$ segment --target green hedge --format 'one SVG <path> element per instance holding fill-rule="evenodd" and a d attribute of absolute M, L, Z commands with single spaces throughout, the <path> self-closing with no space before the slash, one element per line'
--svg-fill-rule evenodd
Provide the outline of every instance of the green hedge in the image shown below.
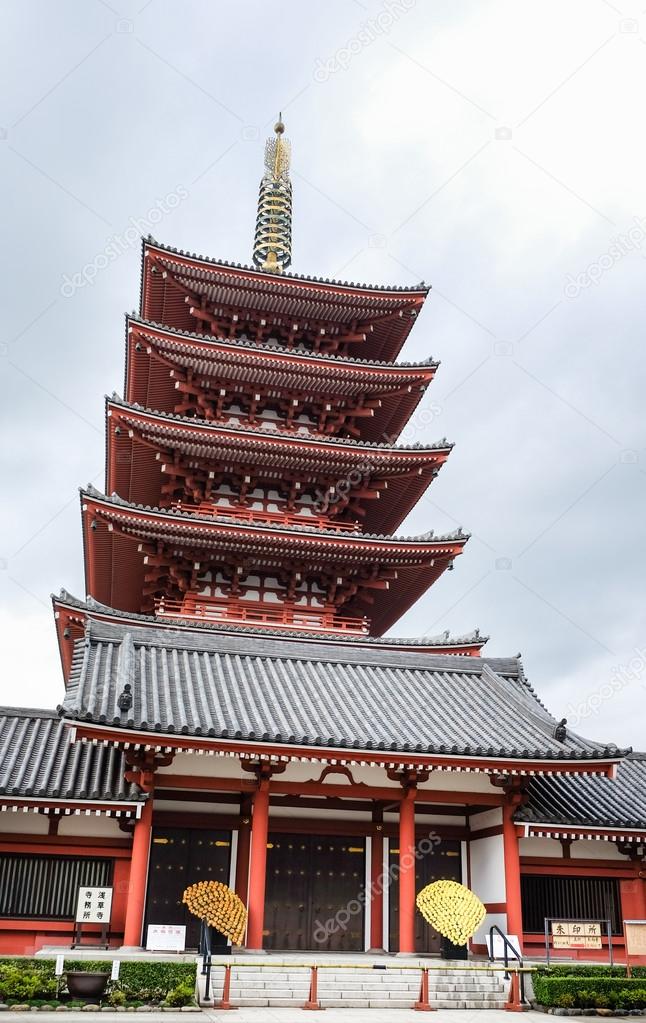
<path fill-rule="evenodd" d="M 121 991 L 127 1001 L 161 1001 L 178 989 L 194 991 L 197 965 L 192 963 L 121 961 L 119 980 L 109 984 L 109 992 Z M 53 998 L 57 994 L 58 984 L 54 973 L 55 965 L 54 960 L 27 958 L 0 958 L 0 1000 L 30 1000 Z M 64 960 L 64 970 L 100 971 L 111 972 L 111 960 Z"/>
<path fill-rule="evenodd" d="M 140 961 L 121 961 L 119 981 L 115 982 L 114 987 L 124 992 L 127 998 L 140 999 L 146 1001 L 163 1000 L 170 992 L 178 987 L 190 986 L 191 990 L 195 990 L 197 963 L 150 962 Z"/>
<path fill-rule="evenodd" d="M 551 975 L 546 972 L 538 972 L 534 976 L 534 993 L 536 1001 L 542 1005 L 579 1008 L 597 1008 L 601 1007 L 635 1009 L 646 1008 L 646 983 L 643 977 L 635 977 L 629 978 L 610 975 L 586 974 L 575 969 L 577 975 Z"/>
<path fill-rule="evenodd" d="M 538 966 L 537 973 L 542 975 L 558 977 L 621 977 L 626 978 L 626 967 L 622 965 L 597 965 L 582 963 L 570 963 L 565 965 Z M 646 967 L 632 967 L 632 976 L 646 978 Z"/>

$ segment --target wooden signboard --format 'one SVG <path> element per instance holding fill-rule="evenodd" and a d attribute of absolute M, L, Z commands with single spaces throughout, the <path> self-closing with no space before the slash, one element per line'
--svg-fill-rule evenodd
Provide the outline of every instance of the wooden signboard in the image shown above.
<path fill-rule="evenodd" d="M 646 957 L 646 920 L 624 920 L 624 929 L 628 977 L 631 975 L 631 970 L 630 959 L 633 957 Z"/>
<path fill-rule="evenodd" d="M 607 939 L 609 962 L 613 964 L 612 931 L 612 925 L 610 920 L 581 920 L 546 917 L 544 920 L 546 961 L 549 967 L 550 950 L 601 950 L 603 946 L 603 938 Z"/>
<path fill-rule="evenodd" d="M 571 921 L 552 921 L 552 947 L 556 949 L 602 949 L 601 922 Z"/>
<path fill-rule="evenodd" d="M 86 924 L 99 924 L 101 928 L 101 939 L 99 947 L 108 947 L 108 934 L 110 922 L 113 891 L 112 887 L 81 887 L 78 892 L 75 919 L 75 933 L 72 948 L 78 947 L 81 943 L 82 926 Z"/>

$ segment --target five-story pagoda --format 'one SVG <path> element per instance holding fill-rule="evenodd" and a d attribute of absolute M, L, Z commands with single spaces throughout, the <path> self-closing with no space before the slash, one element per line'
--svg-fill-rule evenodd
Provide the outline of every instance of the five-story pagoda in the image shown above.
<path fill-rule="evenodd" d="M 108 398 L 106 496 L 89 487 L 82 495 L 87 594 L 110 608 L 173 620 L 345 636 L 381 636 L 460 554 L 467 539 L 460 531 L 444 536 L 397 537 L 392 535 L 447 459 L 451 446 L 444 440 L 430 446 L 396 444 L 438 368 L 434 360 L 413 364 L 395 362 L 427 296 L 426 286 L 385 288 L 324 281 L 285 273 L 291 259 L 291 192 L 288 143 L 280 120 L 266 149 L 254 247 L 256 270 L 182 253 L 148 240 L 144 243 L 140 311 L 126 322 L 125 398 Z"/>

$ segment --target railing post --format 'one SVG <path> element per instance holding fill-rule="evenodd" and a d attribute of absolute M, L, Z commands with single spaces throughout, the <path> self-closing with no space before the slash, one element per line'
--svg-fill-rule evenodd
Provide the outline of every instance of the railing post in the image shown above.
<path fill-rule="evenodd" d="M 426 967 L 422 967 L 420 990 L 419 1000 L 413 1004 L 414 1011 L 435 1011 L 430 1004 L 429 999 L 428 968 Z"/>
<path fill-rule="evenodd" d="M 521 1001 L 519 984 L 520 975 L 517 969 L 512 973 L 507 1003 L 505 1005 L 505 1011 L 516 1012 L 521 1012 L 525 1011 L 530 1007 Z"/>
<path fill-rule="evenodd" d="M 232 966 L 227 964 L 224 968 L 225 972 L 224 976 L 222 997 L 220 1001 L 213 1006 L 219 1010 L 236 1010 L 238 1007 L 231 1004 L 230 999 L 231 973 Z"/>
<path fill-rule="evenodd" d="M 311 965 L 311 971 L 309 997 L 303 1007 L 304 1010 L 322 1010 L 322 1007 L 318 998 L 318 967 L 315 965 Z"/>

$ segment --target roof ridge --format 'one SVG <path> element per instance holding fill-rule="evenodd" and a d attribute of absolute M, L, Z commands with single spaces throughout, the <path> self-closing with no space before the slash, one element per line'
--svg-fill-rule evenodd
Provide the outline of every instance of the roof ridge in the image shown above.
<path fill-rule="evenodd" d="M 17 706 L 0 705 L 0 717 L 29 717 L 47 719 L 58 719 L 58 714 L 55 708 L 36 708 Z"/>

